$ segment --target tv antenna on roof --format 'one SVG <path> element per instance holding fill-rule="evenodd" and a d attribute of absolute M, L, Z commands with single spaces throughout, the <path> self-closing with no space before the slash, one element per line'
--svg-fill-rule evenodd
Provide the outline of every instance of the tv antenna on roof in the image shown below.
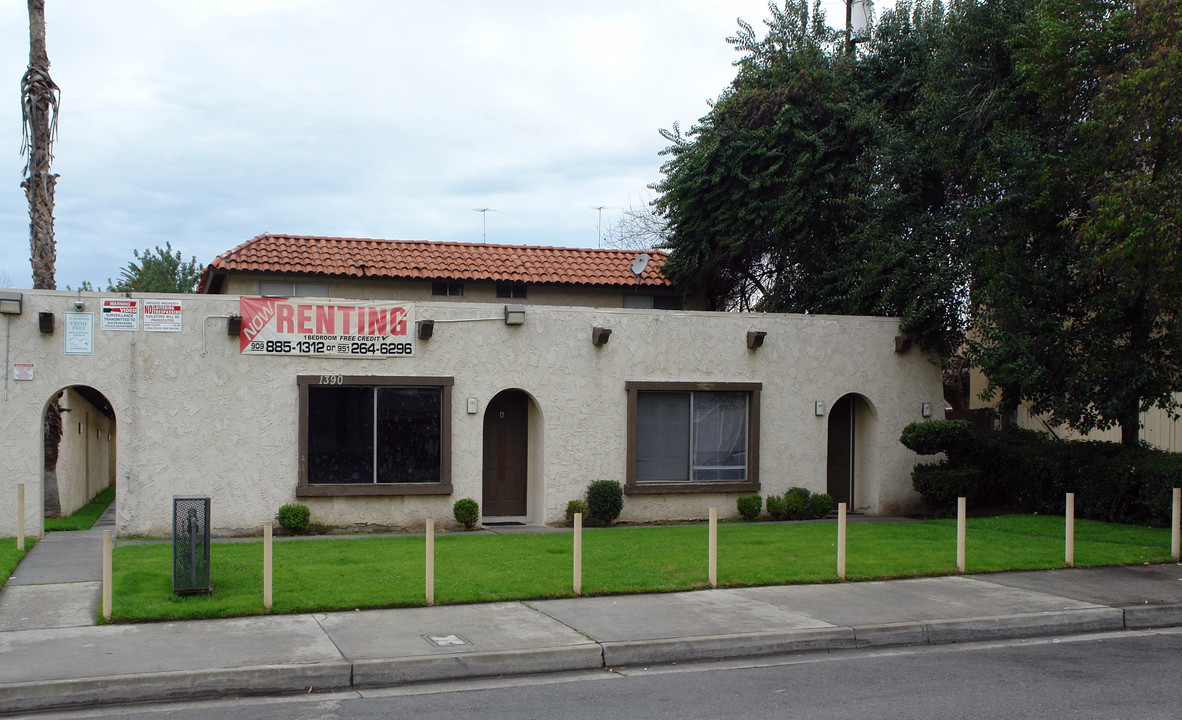
<path fill-rule="evenodd" d="M 497 209 L 487 208 L 474 208 L 473 211 L 478 212 L 482 214 L 482 242 L 487 243 L 487 212 L 499 212 Z"/>
<path fill-rule="evenodd" d="M 602 235 L 601 231 L 602 219 L 602 211 L 610 208 L 607 206 L 593 206 L 589 208 L 598 211 L 597 232 L 597 247 L 602 250 Z"/>

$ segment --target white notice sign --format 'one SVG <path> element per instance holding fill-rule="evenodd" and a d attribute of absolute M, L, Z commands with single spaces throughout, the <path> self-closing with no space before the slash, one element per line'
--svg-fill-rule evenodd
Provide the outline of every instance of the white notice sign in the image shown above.
<path fill-rule="evenodd" d="M 138 329 L 139 305 L 139 299 L 103 299 L 101 309 L 101 329 L 105 331 L 112 330 L 133 331 Z"/>
<path fill-rule="evenodd" d="M 30 381 L 34 379 L 34 363 L 14 363 L 13 370 L 14 379 L 18 381 Z"/>
<path fill-rule="evenodd" d="M 65 317 L 65 354 L 93 354 L 93 313 L 66 312 Z"/>
<path fill-rule="evenodd" d="M 145 331 L 154 332 L 182 332 L 182 311 L 181 300 L 158 300 L 144 299 L 144 318 L 143 323 Z"/>

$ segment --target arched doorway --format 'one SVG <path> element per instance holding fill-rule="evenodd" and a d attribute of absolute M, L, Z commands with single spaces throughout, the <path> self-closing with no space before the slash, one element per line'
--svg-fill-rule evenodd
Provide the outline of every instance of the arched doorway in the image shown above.
<path fill-rule="evenodd" d="M 827 493 L 833 497 L 835 503 L 845 502 L 851 510 L 859 506 L 866 507 L 870 499 L 859 485 L 867 480 L 871 442 L 871 434 L 875 413 L 869 402 L 862 396 L 850 392 L 833 403 L 828 416 L 827 441 Z"/>
<path fill-rule="evenodd" d="M 528 513 L 529 460 L 530 454 L 529 429 L 530 397 L 522 390 L 504 390 L 496 395 L 487 405 L 484 416 L 483 443 L 483 515 L 494 517 L 525 517 Z"/>
<path fill-rule="evenodd" d="M 67 516 L 85 505 L 100 492 L 115 483 L 116 451 L 116 418 L 112 404 L 101 392 L 89 386 L 76 385 L 67 387 L 55 393 L 47 402 L 42 414 L 43 442 L 43 503 L 45 517 Z"/>

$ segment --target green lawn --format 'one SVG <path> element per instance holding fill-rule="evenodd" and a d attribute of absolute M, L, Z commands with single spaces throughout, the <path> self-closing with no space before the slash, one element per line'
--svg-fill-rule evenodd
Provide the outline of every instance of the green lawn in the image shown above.
<path fill-rule="evenodd" d="M 17 550 L 17 538 L 6 538 L 0 539 L 0 587 L 6 582 L 22 558 L 36 544 L 36 539 L 25 537 L 25 550 Z"/>
<path fill-rule="evenodd" d="M 100 492 L 92 501 L 67 517 L 61 518 L 45 518 L 45 531 L 68 531 L 89 530 L 115 498 L 115 487 L 108 487 Z"/>
<path fill-rule="evenodd" d="M 420 536 L 359 538 L 292 540 L 274 543 L 274 613 L 424 605 L 424 539 Z M 525 535 L 479 535 L 458 533 L 436 536 L 436 603 L 445 604 L 572 596 L 572 536 L 568 533 Z M 212 595 L 179 597 L 171 593 L 171 545 L 121 545 L 115 549 L 113 616 L 117 622 L 262 614 L 262 542 L 214 543 L 211 552 Z M 584 532 L 583 591 L 586 595 L 689 590 L 707 587 L 707 525 L 589 529 Z M 836 581 L 836 522 L 728 524 L 719 526 L 718 582 L 723 587 Z M 847 578 L 851 580 L 955 574 L 955 520 L 931 520 L 913 523 L 849 524 L 847 547 Z M 1062 567 L 1064 559 L 1064 519 L 1029 515 L 970 519 L 967 532 L 967 572 Z M 1075 558 L 1077 566 L 1169 562 L 1170 530 L 1117 525 L 1083 520 L 1076 523 Z"/>

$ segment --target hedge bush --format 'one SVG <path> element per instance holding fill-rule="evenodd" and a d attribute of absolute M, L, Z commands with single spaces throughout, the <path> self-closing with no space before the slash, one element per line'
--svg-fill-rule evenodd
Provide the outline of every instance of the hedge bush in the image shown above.
<path fill-rule="evenodd" d="M 1145 447 L 1127 448 L 1115 443 L 1088 441 L 1061 441 L 1048 434 L 1025 429 L 981 430 L 961 421 L 930 421 L 907 426 L 900 439 L 904 445 L 922 455 L 945 454 L 944 461 L 917 465 L 912 474 L 913 486 L 937 513 L 952 513 L 958 496 L 965 496 L 970 507 L 977 509 L 1001 509 L 1018 512 L 1063 513 L 1066 492 L 1074 492 L 1076 517 L 1126 523 L 1165 525 L 1169 522 L 1172 488 L 1182 482 L 1182 455 Z"/>
<path fill-rule="evenodd" d="M 745 519 L 749 521 L 753 521 L 759 517 L 762 511 L 763 500 L 761 496 L 756 494 L 737 497 L 737 508 L 740 515 Z"/>
<path fill-rule="evenodd" d="M 604 525 L 611 525 L 620 515 L 623 505 L 623 494 L 619 481 L 600 480 L 592 482 L 587 491 L 586 499 L 589 518 L 596 523 Z"/>
<path fill-rule="evenodd" d="M 464 525 L 465 529 L 470 530 L 474 528 L 478 521 L 479 517 L 479 508 L 478 504 L 474 499 L 468 498 L 464 498 L 455 502 L 453 506 L 453 515 L 456 520 Z"/>
<path fill-rule="evenodd" d="M 810 500 L 811 493 L 806 488 L 798 487 L 792 487 L 785 493 L 786 517 L 790 520 L 803 520 L 811 518 L 812 510 Z"/>
<path fill-rule="evenodd" d="M 285 504 L 279 508 L 277 515 L 277 520 L 282 527 L 295 534 L 299 534 L 303 533 L 308 529 L 310 518 L 310 510 L 306 505 L 298 504 Z"/>
<path fill-rule="evenodd" d="M 832 496 L 825 493 L 820 493 L 811 495 L 810 502 L 811 513 L 814 518 L 822 518 L 828 516 L 833 510 L 835 505 Z"/>
<path fill-rule="evenodd" d="M 568 525 L 573 525 L 574 521 L 574 514 L 581 513 L 584 519 L 588 519 L 589 515 L 589 510 L 587 502 L 580 499 L 568 501 L 565 511 L 565 517 Z"/>
<path fill-rule="evenodd" d="M 770 495 L 766 500 L 766 504 L 767 510 L 772 519 L 777 521 L 782 520 L 787 516 L 787 505 L 783 496 L 775 495 Z"/>

